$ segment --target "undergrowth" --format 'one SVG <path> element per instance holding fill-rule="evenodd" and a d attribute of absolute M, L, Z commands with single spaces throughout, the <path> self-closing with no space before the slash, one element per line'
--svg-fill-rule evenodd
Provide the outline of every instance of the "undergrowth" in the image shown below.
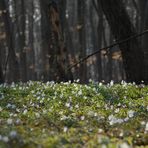
<path fill-rule="evenodd" d="M 19 83 L 17 84 L 13 83 L 10 85 L 6 84 L 0 85 L 0 148 L 53 148 L 69 148 L 74 147 L 99 148 L 97 147 L 112 148 L 117 147 L 121 148 L 126 147 L 126 148 L 139 147 L 148 147 L 148 86 L 142 85 L 136 86 L 138 85 L 123 82 L 120 84 L 114 84 L 112 83 L 105 85 L 101 83 L 94 83 L 92 82 L 86 85 L 82 85 L 76 82 L 74 83 L 69 82 L 63 83 L 64 82 L 59 83 L 49 82 L 46 83 L 30 81 L 26 83 Z"/>

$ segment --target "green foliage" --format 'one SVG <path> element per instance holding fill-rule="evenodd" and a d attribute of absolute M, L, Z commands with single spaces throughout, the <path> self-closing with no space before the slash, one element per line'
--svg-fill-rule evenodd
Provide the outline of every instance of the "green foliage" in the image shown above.
<path fill-rule="evenodd" d="M 106 85 L 91 83 L 87 85 L 83 85 L 76 83 L 59 83 L 49 82 L 45 83 L 39 82 L 33 82 L 31 81 L 24 84 L 23 83 L 7 85 L 8 84 L 0 85 L 0 147 L 5 148 L 9 147 L 16 148 L 28 148 L 44 147 L 51 148 L 62 147 L 66 148 L 77 147 L 120 147 L 124 146 L 131 147 L 141 147 L 139 146 L 148 147 L 148 140 L 148 87 L 143 85 L 136 86 L 138 85 L 124 83 L 120 84 L 113 84 L 111 83 Z"/>

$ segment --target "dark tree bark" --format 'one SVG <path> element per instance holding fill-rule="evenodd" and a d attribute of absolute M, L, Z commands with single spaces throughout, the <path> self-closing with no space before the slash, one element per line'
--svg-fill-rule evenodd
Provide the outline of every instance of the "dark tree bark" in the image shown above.
<path fill-rule="evenodd" d="M 26 22 L 26 29 L 29 33 L 28 32 L 28 37 L 26 34 L 26 38 L 28 38 L 28 41 L 26 41 L 27 52 L 26 55 L 27 75 L 27 80 L 36 80 L 35 73 L 35 53 L 33 44 L 34 40 L 33 32 L 34 28 L 33 21 L 34 23 L 33 13 L 34 15 L 34 9 L 33 0 L 25 0 L 26 4 L 25 2 L 27 8 L 26 9 L 26 21 L 28 21 L 28 25 Z"/>
<path fill-rule="evenodd" d="M 0 84 L 4 82 L 4 79 L 2 66 L 2 59 L 1 52 L 2 54 L 1 49 L 1 39 L 0 41 Z"/>
<path fill-rule="evenodd" d="M 16 22 L 14 23 L 16 23 L 17 31 L 18 36 L 16 44 L 17 44 L 17 47 L 20 52 L 20 62 L 19 60 L 20 68 L 20 77 L 21 81 L 25 82 L 26 80 L 27 82 L 27 74 L 26 59 L 26 52 L 28 51 L 25 45 L 25 26 L 26 22 L 25 19 L 26 21 L 25 16 L 26 15 L 25 12 L 26 14 L 25 9 L 25 1 L 23 0 L 19 0 L 19 1 L 15 3 L 16 18 Z"/>
<path fill-rule="evenodd" d="M 5 33 L 3 23 L 2 16 L 1 18 L 2 14 L 3 13 L 5 12 L 1 12 L 0 17 L 0 84 L 4 82 L 3 69 L 4 65 L 2 68 L 3 63 L 2 65 L 3 61 L 4 57 L 5 59 L 5 53 L 4 50 L 5 52 L 4 46 L 5 42 L 4 44 L 5 40 Z"/>
<path fill-rule="evenodd" d="M 139 30 L 142 31 L 143 31 L 145 22 L 145 17 L 146 9 L 148 9 L 147 7 L 147 3 L 148 1 L 146 0 L 139 0 L 138 2 L 137 0 L 137 5 L 139 9 L 138 10 L 140 11 L 138 11 L 140 15 L 139 18 L 140 16 L 139 26 L 140 26 Z M 135 0 L 133 0 L 133 1 L 134 1 Z M 136 2 L 135 1 L 135 3 L 136 3 Z"/>
<path fill-rule="evenodd" d="M 4 83 L 4 78 L 2 69 L 1 62 L 0 65 L 0 84 L 3 83 Z"/>
<path fill-rule="evenodd" d="M 97 28 L 98 39 L 97 44 L 97 49 L 100 49 L 102 47 L 103 33 L 104 26 L 103 25 L 103 12 L 100 7 L 98 3 L 97 2 L 98 8 L 98 14 L 99 20 Z M 102 62 L 101 53 L 102 52 L 98 53 L 98 58 L 97 62 L 98 66 L 99 77 L 98 81 L 102 81 Z"/>
<path fill-rule="evenodd" d="M 108 22 L 110 26 L 112 32 L 116 40 L 122 40 L 127 38 L 136 33 L 136 31 L 131 22 L 125 8 L 123 3 L 122 0 L 98 0 L 98 1 L 102 8 Z M 120 44 L 119 46 L 121 50 L 122 53 L 124 66 L 126 74 L 126 78 L 128 82 L 132 82 L 141 83 L 142 80 L 148 81 L 147 78 L 144 77 L 144 57 L 143 52 L 139 43 L 137 39 L 132 39 L 124 44 Z"/>
<path fill-rule="evenodd" d="M 48 11 L 48 4 L 46 3 L 42 0 L 40 0 L 41 10 L 41 32 L 42 40 L 41 44 L 42 50 L 42 56 L 44 60 L 43 59 L 44 69 L 44 80 L 46 81 L 50 79 L 51 81 L 52 75 L 52 71 L 49 71 L 52 69 L 49 69 L 49 61 L 50 57 L 48 51 L 49 53 L 49 49 L 50 37 L 49 39 L 50 33 L 50 29 L 49 24 L 50 24 L 49 20 Z"/>
<path fill-rule="evenodd" d="M 51 58 L 50 59 L 50 67 L 52 70 L 53 75 L 53 79 L 51 80 L 60 81 L 66 81 L 72 79 L 72 75 L 70 71 L 68 71 L 67 72 L 69 63 L 67 53 L 67 49 L 64 42 L 64 37 L 62 32 L 59 8 L 58 3 L 57 3 L 53 1 L 49 4 L 48 11 L 49 9 L 48 14 L 50 24 L 49 25 L 51 31 L 51 35 L 50 54 Z"/>
<path fill-rule="evenodd" d="M 112 79 L 112 62 L 113 64 L 112 59 L 112 48 L 109 52 L 108 59 L 108 77 L 109 77 L 108 81 L 111 81 Z M 113 42 L 112 38 L 112 34 L 110 32 L 110 39 L 109 43 L 112 44 Z"/>
<path fill-rule="evenodd" d="M 78 12 L 77 16 L 78 14 L 78 18 L 79 34 L 79 47 L 80 59 L 86 56 L 86 43 L 85 28 L 85 9 L 86 5 L 85 7 L 86 3 L 85 5 L 86 1 L 84 0 L 79 0 L 77 1 L 78 7 Z M 80 79 L 82 83 L 86 82 L 87 80 L 87 68 L 85 63 L 82 63 L 80 66 Z"/>
<path fill-rule="evenodd" d="M 94 50 L 99 49 L 102 47 L 103 35 L 103 16 L 102 12 L 103 13 L 98 4 L 98 3 L 95 2 L 95 0 L 92 1 L 93 6 L 95 9 L 97 13 L 98 17 L 99 21 L 98 19 L 97 30 L 97 35 L 96 32 L 94 24 L 92 24 L 92 39 L 94 47 Z M 95 67 L 97 74 L 98 72 L 98 76 L 97 80 L 99 81 L 102 81 L 102 65 L 101 52 L 99 52 L 96 56 L 96 69 Z M 92 23 L 94 19 L 93 18 L 93 14 L 94 13 L 90 12 L 90 22 Z M 95 35 L 96 33 L 96 37 Z"/>
<path fill-rule="evenodd" d="M 75 60 L 75 55 L 73 53 L 73 45 L 70 32 L 69 31 L 69 25 L 67 21 L 66 14 L 66 10 L 67 0 L 63 0 L 59 1 L 59 13 L 61 28 L 61 34 L 63 37 L 63 42 L 62 40 L 65 50 L 65 59 L 66 57 L 65 64 L 65 72 L 67 76 L 68 80 L 72 80 L 73 82 L 73 75 L 71 70 L 66 71 L 68 70 L 66 70 L 69 66 L 71 62 L 71 60 Z M 69 46 L 68 47 L 68 42 L 71 42 L 69 44 L 71 45 Z"/>
<path fill-rule="evenodd" d="M 0 3 L 0 10 L 5 13 L 2 13 L 2 18 L 5 26 L 6 38 L 7 45 L 6 45 L 8 48 L 8 60 L 9 68 L 8 81 L 17 81 L 19 78 L 19 70 L 18 63 L 15 53 L 14 47 L 14 43 L 13 40 L 14 42 L 13 29 L 13 24 L 11 20 L 10 15 L 9 13 L 7 4 L 5 0 L 1 0 Z"/>
<path fill-rule="evenodd" d="M 145 78 L 147 78 L 148 80 L 148 34 L 145 34 L 142 39 L 143 39 L 142 45 L 144 53 L 145 67 Z M 144 11 L 143 9 L 144 13 L 144 28 L 143 26 L 144 30 L 148 30 L 148 2 L 147 0 L 145 7 Z"/>

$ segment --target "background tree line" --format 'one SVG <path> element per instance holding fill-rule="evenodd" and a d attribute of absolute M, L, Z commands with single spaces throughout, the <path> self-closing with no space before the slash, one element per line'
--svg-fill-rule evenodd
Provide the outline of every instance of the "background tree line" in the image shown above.
<path fill-rule="evenodd" d="M 82 83 L 86 83 L 90 79 L 97 81 L 103 81 L 108 82 L 111 80 L 118 82 L 122 80 L 133 81 L 139 84 L 143 79 L 147 84 L 148 80 L 148 34 L 145 34 L 141 37 L 132 39 L 123 44 L 120 44 L 106 50 L 102 50 L 84 62 L 69 70 L 69 66 L 73 64 L 89 54 L 101 48 L 125 39 L 137 33 L 148 29 L 148 0 L 132 0 L 128 1 L 124 0 L 0 0 L 0 82 L 4 82 L 36 80 L 41 80 L 46 81 L 50 80 L 59 81 L 65 81 L 69 80 L 80 79 Z"/>

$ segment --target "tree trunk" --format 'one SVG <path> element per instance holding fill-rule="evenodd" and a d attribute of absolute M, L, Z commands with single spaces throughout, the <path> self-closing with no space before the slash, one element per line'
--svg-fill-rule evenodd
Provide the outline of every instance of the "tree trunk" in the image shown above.
<path fill-rule="evenodd" d="M 14 43 L 13 40 L 14 42 L 13 29 L 13 23 L 12 23 L 8 9 L 8 5 L 7 7 L 6 2 L 5 0 L 1 0 L 0 3 L 0 9 L 2 12 L 6 12 L 4 13 L 2 13 L 2 18 L 4 22 L 6 35 L 7 45 L 6 45 L 8 48 L 8 60 L 9 68 L 8 81 L 17 81 L 19 78 L 19 70 L 18 63 L 15 53 L 14 47 Z"/>
<path fill-rule="evenodd" d="M 109 74 L 108 78 L 109 77 L 108 81 L 111 81 L 112 79 L 112 62 L 113 64 L 112 57 L 112 48 L 109 52 L 108 59 L 108 76 Z M 112 34 L 110 32 L 110 36 L 109 41 L 110 39 L 109 43 L 112 44 L 113 42 L 112 38 Z"/>
<path fill-rule="evenodd" d="M 102 10 L 101 10 L 99 5 L 97 5 L 99 4 L 95 2 L 95 0 L 92 1 L 93 6 L 95 9 L 97 13 L 98 17 L 98 21 L 97 26 L 96 26 L 95 25 L 93 21 L 94 20 L 92 10 L 89 11 L 91 11 L 90 14 L 90 21 L 92 25 L 92 39 L 94 48 L 94 52 L 96 49 L 100 49 L 102 47 L 103 35 L 103 17 Z M 97 81 L 102 81 L 102 62 L 101 53 L 100 51 L 97 55 L 96 53 L 96 63 L 95 67 L 96 71 L 98 74 Z M 97 32 L 96 33 L 95 27 L 98 27 L 97 28 Z M 92 9 L 91 7 L 90 9 Z"/>
<path fill-rule="evenodd" d="M 4 62 L 3 62 L 5 58 L 6 53 L 5 52 L 5 44 L 4 46 L 5 42 L 5 33 L 2 17 L 2 13 L 4 13 L 3 11 L 0 15 L 0 84 L 4 82 L 3 70 L 4 66 L 2 66 Z"/>
<path fill-rule="evenodd" d="M 49 40 L 50 33 L 48 13 L 48 4 L 44 2 L 42 1 L 44 0 L 40 0 L 41 10 L 41 32 L 42 40 L 41 45 L 42 49 L 42 53 L 44 68 L 44 79 L 45 81 L 52 80 L 52 78 L 51 80 L 52 74 L 49 68 L 49 61 L 50 57 L 48 51 L 49 53 L 49 46 L 50 38 Z"/>
<path fill-rule="evenodd" d="M 72 75 L 70 71 L 67 71 L 67 70 L 69 63 L 67 56 L 67 49 L 64 42 L 64 37 L 62 32 L 60 16 L 59 11 L 58 3 L 54 2 L 52 2 L 49 6 L 49 16 L 48 14 L 50 23 L 49 25 L 51 32 L 51 37 L 50 52 L 50 67 L 52 70 L 53 76 L 53 80 L 58 81 L 66 81 L 70 79 L 72 79 Z"/>
<path fill-rule="evenodd" d="M 16 22 L 17 32 L 16 32 L 18 36 L 16 42 L 16 46 L 18 50 L 19 53 L 20 51 L 20 63 L 19 61 L 20 67 L 20 80 L 24 82 L 27 81 L 27 74 L 26 59 L 26 54 L 28 50 L 27 49 L 25 45 L 25 27 L 26 23 L 25 14 L 25 4 L 24 0 L 19 0 L 19 1 L 15 3 L 16 18 Z"/>
<path fill-rule="evenodd" d="M 123 40 L 135 34 L 136 33 L 135 29 L 132 24 L 127 13 L 123 3 L 122 0 L 98 0 L 102 8 L 108 22 L 110 26 L 112 32 L 116 40 Z M 144 56 L 140 45 L 138 41 L 138 39 L 132 39 L 132 40 L 125 42 L 127 43 L 121 44 L 118 46 L 120 47 L 122 54 L 123 58 L 123 62 L 126 74 L 126 78 L 128 82 L 142 83 L 140 82 L 143 80 L 148 81 L 144 76 Z"/>
<path fill-rule="evenodd" d="M 145 67 L 145 78 L 147 78 L 148 80 L 148 34 L 145 34 L 142 39 L 143 39 L 142 45 L 144 53 Z M 145 13 L 144 17 L 145 15 L 144 20 L 145 20 L 144 23 L 144 28 L 143 26 L 144 30 L 148 30 L 148 0 L 145 6 L 145 10 L 144 8 L 145 12 Z"/>
<path fill-rule="evenodd" d="M 78 17 L 78 21 L 79 33 L 79 45 L 80 59 L 86 56 L 86 45 L 85 30 L 85 7 L 86 3 L 85 5 L 85 0 L 78 0 L 78 15 L 77 13 Z M 82 83 L 86 82 L 87 80 L 87 68 L 85 63 L 82 63 L 80 66 L 80 79 Z"/>
<path fill-rule="evenodd" d="M 26 32 L 29 32 L 25 34 L 26 36 L 26 50 L 27 48 L 26 57 L 26 61 L 27 77 L 26 75 L 28 81 L 29 80 L 36 80 L 35 73 L 35 61 L 34 48 L 33 44 L 34 40 L 33 29 L 34 31 L 34 17 L 33 19 L 34 9 L 33 0 L 26 0 L 25 3 L 26 11 L 25 9 L 26 13 L 26 22 L 29 22 L 27 23 L 26 24 Z"/>
<path fill-rule="evenodd" d="M 140 26 L 139 30 L 142 31 L 143 31 L 144 27 L 145 19 L 145 15 L 146 9 L 148 9 L 146 6 L 148 1 L 146 0 L 138 0 L 137 3 L 139 9 L 138 9 L 140 14 L 139 18 L 140 16 L 139 26 Z"/>
<path fill-rule="evenodd" d="M 1 63 L 1 59 L 0 61 L 0 84 L 3 83 L 4 83 L 4 78 L 2 68 Z"/>

